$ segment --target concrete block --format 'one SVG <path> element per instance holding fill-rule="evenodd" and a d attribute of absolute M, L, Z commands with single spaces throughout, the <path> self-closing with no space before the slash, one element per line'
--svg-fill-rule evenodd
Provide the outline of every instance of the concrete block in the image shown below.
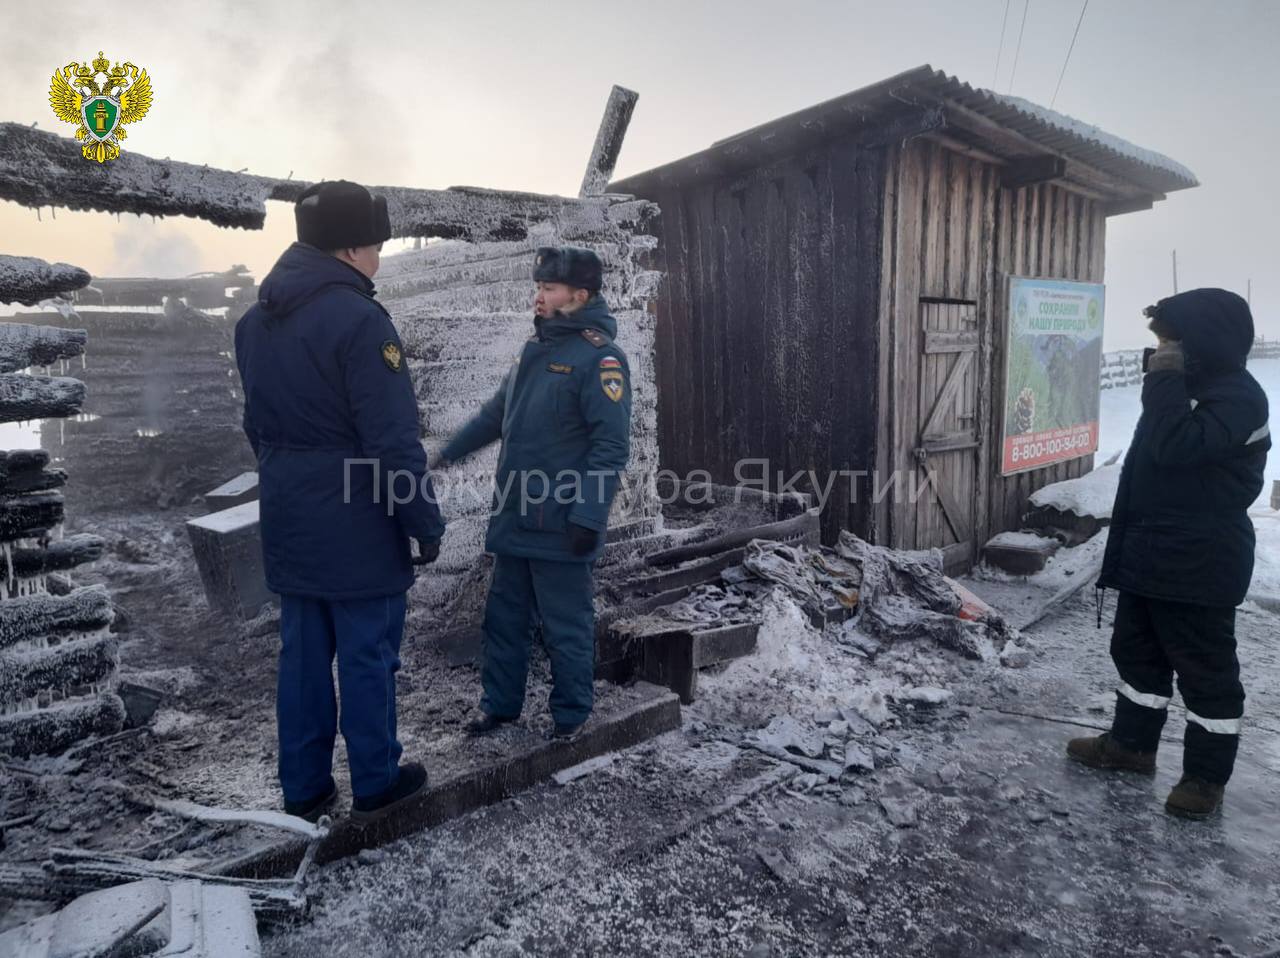
<path fill-rule="evenodd" d="M 240 620 L 248 620 L 259 614 L 263 605 L 277 598 L 267 589 L 263 565 L 259 521 L 259 503 L 255 500 L 188 521 L 186 525 L 209 605 Z"/>
<path fill-rule="evenodd" d="M 1032 533 L 1004 532 L 992 538 L 983 548 L 983 558 L 986 563 L 1011 574 L 1020 575 L 1031 575 L 1044 569 L 1049 558 L 1056 553 L 1061 544 L 1057 539 L 1041 537 Z"/>
<path fill-rule="evenodd" d="M 211 511 L 219 511 L 256 500 L 258 496 L 258 474 L 253 470 L 241 474 L 205 494 L 204 499 Z"/>

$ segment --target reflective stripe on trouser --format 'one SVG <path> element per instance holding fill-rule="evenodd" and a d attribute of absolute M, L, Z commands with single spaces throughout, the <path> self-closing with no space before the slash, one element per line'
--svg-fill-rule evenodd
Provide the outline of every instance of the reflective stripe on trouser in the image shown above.
<path fill-rule="evenodd" d="M 286 800 L 302 802 L 319 796 L 330 788 L 334 740 L 340 722 L 331 669 L 335 653 L 342 704 L 340 726 L 347 748 L 353 796 L 373 796 L 395 784 L 402 748 L 397 739 L 395 684 L 407 600 L 403 594 L 362 600 L 328 600 L 281 595 L 281 645 L 277 686 L 277 713 L 279 748 L 278 771 Z"/>
<path fill-rule="evenodd" d="M 481 677 L 484 690 L 480 708 L 488 714 L 508 718 L 518 717 L 523 709 L 531 638 L 539 626 L 551 665 L 553 685 L 548 704 L 555 722 L 572 726 L 586 720 L 592 711 L 595 645 L 592 569 L 591 563 L 544 560 L 496 555 L 484 618 L 484 656 Z"/>
<path fill-rule="evenodd" d="M 1121 679 L 1111 736 L 1119 743 L 1136 751 L 1157 751 L 1175 676 L 1189 715 L 1184 743 L 1184 772 L 1212 782 L 1225 783 L 1233 771 L 1244 701 L 1234 634 L 1234 609 L 1155 600 L 1123 592 L 1119 594 L 1110 651 Z"/>

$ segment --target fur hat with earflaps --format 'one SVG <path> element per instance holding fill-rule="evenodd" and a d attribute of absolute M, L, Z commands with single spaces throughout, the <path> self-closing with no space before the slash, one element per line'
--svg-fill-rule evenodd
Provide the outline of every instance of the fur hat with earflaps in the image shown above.
<path fill-rule="evenodd" d="M 365 187 L 351 181 L 339 180 L 320 182 L 309 187 L 295 204 L 297 235 L 299 241 L 326 251 L 379 244 L 391 238 L 391 229 L 385 196 L 372 196 Z"/>

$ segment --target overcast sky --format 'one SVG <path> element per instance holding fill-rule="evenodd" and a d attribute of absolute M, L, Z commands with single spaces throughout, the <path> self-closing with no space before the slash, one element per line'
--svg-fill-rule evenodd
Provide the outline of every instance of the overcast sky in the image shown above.
<path fill-rule="evenodd" d="M 263 174 L 430 187 L 473 185 L 574 195 L 612 83 L 638 90 L 641 97 L 620 158 L 621 176 L 703 149 L 717 139 L 927 62 L 968 82 L 1049 104 L 1082 6 L 1080 0 L 865 2 L 719 0 L 554 2 L 326 2 L 247 4 L 211 1 L 128 4 L 129 16 L 103 4 L 0 1 L 6 6 L 0 56 L 7 70 L 0 117 L 70 134 L 47 105 L 50 76 L 58 66 L 97 55 L 146 67 L 153 80 L 155 101 L 146 119 L 130 128 L 125 150 Z M 1090 0 L 1055 108 L 1187 164 L 1204 184 L 1144 211 L 1109 220 L 1106 346 L 1117 349 L 1145 343 L 1139 308 L 1172 290 L 1170 251 L 1178 249 L 1180 288 L 1217 284 L 1243 293 L 1250 278 L 1260 334 L 1280 337 L 1280 276 L 1276 272 L 1280 203 L 1273 173 L 1280 150 L 1279 2 Z M 259 278 L 293 237 L 292 206 L 270 203 L 265 231 L 224 230 L 195 220 L 41 211 L 0 202 L 0 251 L 73 262 L 98 275 L 177 275 L 245 263 Z"/>

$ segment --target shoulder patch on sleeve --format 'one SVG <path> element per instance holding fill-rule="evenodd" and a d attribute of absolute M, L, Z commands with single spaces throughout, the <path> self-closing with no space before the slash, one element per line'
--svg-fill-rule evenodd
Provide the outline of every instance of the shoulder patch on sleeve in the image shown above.
<path fill-rule="evenodd" d="M 610 344 L 611 340 L 598 330 L 591 328 L 586 328 L 581 331 L 581 335 L 592 345 L 597 348 L 602 348 Z"/>
<path fill-rule="evenodd" d="M 388 368 L 394 373 L 398 373 L 403 367 L 403 359 L 401 350 L 397 344 L 391 340 L 386 340 L 380 348 L 381 356 Z"/>

